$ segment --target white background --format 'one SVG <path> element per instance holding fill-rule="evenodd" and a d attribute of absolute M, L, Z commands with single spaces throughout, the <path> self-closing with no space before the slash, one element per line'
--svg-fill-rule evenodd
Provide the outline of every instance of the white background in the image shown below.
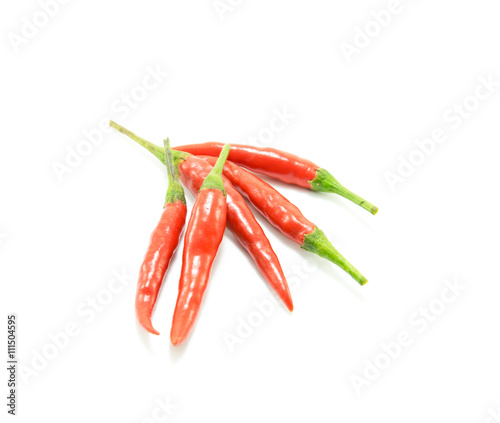
<path fill-rule="evenodd" d="M 355 33 L 375 19 L 372 14 L 388 7 L 387 1 L 244 1 L 219 16 L 211 1 L 69 1 L 17 50 L 12 40 L 41 9 L 36 0 L 3 3 L 0 19 L 2 33 L 0 180 L 0 267 L 2 320 L 9 311 L 19 314 L 19 359 L 29 369 L 42 352 L 52 356 L 20 378 L 18 421 L 133 422 L 164 421 L 164 412 L 155 413 L 159 400 L 171 402 L 169 421 L 194 422 L 209 418 L 214 421 L 420 422 L 424 421 L 487 422 L 500 407 L 498 235 L 498 155 L 500 86 L 493 87 L 488 100 L 470 100 L 482 78 L 500 82 L 498 1 L 401 1 L 398 14 L 348 60 L 340 46 L 354 43 Z M 370 282 L 362 288 L 330 262 L 315 260 L 258 217 L 293 284 L 295 311 L 291 314 L 278 304 L 260 321 L 255 303 L 269 300 L 272 293 L 232 234 L 227 233 L 219 251 L 196 327 L 184 347 L 172 348 L 168 338 L 182 257 L 175 255 L 153 317 L 160 337 L 145 334 L 135 323 L 134 306 L 135 283 L 148 239 L 160 215 L 167 184 L 166 170 L 154 157 L 120 134 L 110 133 L 81 162 L 57 174 L 69 154 L 101 120 L 111 118 L 158 145 L 168 135 L 174 145 L 212 140 L 245 143 L 268 127 L 277 108 L 295 116 L 267 145 L 304 156 L 328 169 L 347 186 L 381 208 L 377 217 L 332 194 L 317 194 L 279 183 L 274 184 L 327 234 L 340 251 L 366 275 Z M 384 345 L 396 341 L 400 332 L 407 332 L 412 341 L 358 393 L 352 381 L 381 355 Z M 416 323 L 420 307 L 437 306 L 446 280 L 455 280 L 466 288 L 430 324 Z M 139 88 L 150 67 L 169 73 L 132 108 L 117 110 L 121 96 Z M 88 299 L 103 294 L 115 272 L 128 274 L 128 285 L 95 315 L 89 313 Z M 386 176 L 412 155 L 423 162 L 392 190 Z M 415 140 L 428 138 L 436 127 L 445 130 L 448 138 L 425 157 L 416 152 Z M 253 317 L 258 327 L 232 349 L 224 339 Z M 446 111 L 465 100 L 474 111 L 460 122 Z M 60 334 L 69 323 L 79 333 L 66 342 Z M 50 337 L 58 334 L 62 344 L 55 351 Z M 3 372 L 2 392 L 6 394 L 7 372 Z"/>

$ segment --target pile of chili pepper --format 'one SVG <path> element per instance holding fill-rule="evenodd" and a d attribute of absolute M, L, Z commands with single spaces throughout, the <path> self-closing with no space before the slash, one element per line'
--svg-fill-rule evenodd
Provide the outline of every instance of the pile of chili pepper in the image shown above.
<path fill-rule="evenodd" d="M 266 235 L 246 203 L 245 199 L 253 205 L 275 228 L 302 248 L 329 260 L 340 267 L 362 286 L 368 280 L 336 250 L 320 228 L 306 218 L 299 209 L 274 188 L 250 171 L 315 191 L 337 193 L 373 214 L 377 214 L 377 208 L 343 186 L 326 170 L 305 159 L 276 149 L 234 144 L 224 144 L 212 142 L 179 146 L 171 149 L 168 138 L 161 147 L 145 140 L 111 120 L 110 125 L 148 150 L 166 165 L 169 181 L 164 208 L 159 222 L 151 236 L 150 243 L 140 270 L 135 304 L 137 318 L 142 327 L 152 334 L 160 334 L 154 328 L 151 321 L 153 309 L 170 260 L 176 249 L 186 220 L 187 210 L 184 192 L 179 180 L 197 197 L 185 232 L 179 289 L 170 336 L 172 344 L 178 345 L 186 339 L 194 325 L 209 278 L 210 272 L 226 226 L 249 254 L 262 274 L 289 310 L 293 311 L 293 304 L 288 285 L 279 261 Z"/>

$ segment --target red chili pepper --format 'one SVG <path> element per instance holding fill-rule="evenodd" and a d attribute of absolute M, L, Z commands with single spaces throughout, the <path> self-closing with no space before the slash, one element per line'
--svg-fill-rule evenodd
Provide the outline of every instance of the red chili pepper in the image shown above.
<path fill-rule="evenodd" d="M 251 256 L 259 270 L 289 310 L 293 311 L 293 304 L 289 288 L 278 258 L 275 253 L 267 237 L 243 198 L 226 178 L 223 178 L 227 196 L 227 226 L 234 234 L 240 243 Z M 176 163 L 179 168 L 181 180 L 195 196 L 199 190 L 204 179 L 208 174 L 212 167 L 209 163 L 202 159 L 186 153 L 173 151 Z M 140 144 L 157 157 L 160 161 L 165 162 L 163 149 L 134 134 L 111 120 L 110 125 Z"/>
<path fill-rule="evenodd" d="M 173 345 L 178 345 L 186 339 L 193 326 L 201 305 L 202 300 L 209 278 L 211 268 L 223 236 L 226 224 L 226 214 L 227 210 L 225 189 L 222 179 L 222 170 L 228 155 L 230 146 L 226 144 L 213 168 L 205 179 L 198 193 L 188 224 L 184 241 L 183 259 L 181 275 L 179 282 L 179 291 L 174 313 L 170 338 Z"/>
<path fill-rule="evenodd" d="M 160 220 L 150 238 L 150 243 L 140 270 L 137 288 L 135 306 L 138 321 L 148 332 L 158 335 L 158 331 L 153 328 L 151 321 L 152 312 L 165 274 L 171 258 L 177 247 L 181 233 L 185 223 L 187 208 L 183 189 L 178 180 L 174 166 L 168 138 L 165 142 L 166 162 L 169 178 L 169 183 L 164 208 Z"/>
<path fill-rule="evenodd" d="M 278 229 L 286 236 L 305 249 L 331 261 L 340 267 L 363 286 L 368 280 L 336 250 L 321 230 L 313 223 L 306 219 L 298 208 L 270 185 L 248 171 L 227 160 L 223 173 L 230 181 L 274 227 Z M 215 159 L 210 156 L 201 156 L 210 163 L 214 163 Z"/>
<path fill-rule="evenodd" d="M 296 185 L 316 191 L 336 193 L 355 203 L 373 214 L 377 214 L 378 208 L 341 185 L 326 169 L 321 168 L 312 162 L 292 154 L 271 148 L 266 148 L 235 144 L 231 144 L 231 151 L 229 160 L 251 170 L 280 180 L 287 183 Z M 223 144 L 215 142 L 206 142 L 208 143 L 193 144 L 174 147 L 174 150 L 184 151 L 195 155 L 218 156 Z"/>
<path fill-rule="evenodd" d="M 289 310 L 293 312 L 293 304 L 289 288 L 278 258 L 262 228 L 242 197 L 227 179 L 223 178 L 227 196 L 227 228 L 233 232 L 240 243 L 251 256 L 259 270 Z M 180 176 L 183 183 L 195 196 L 198 191 L 204 178 L 210 171 L 211 165 L 204 160 L 191 155 L 179 163 Z"/>

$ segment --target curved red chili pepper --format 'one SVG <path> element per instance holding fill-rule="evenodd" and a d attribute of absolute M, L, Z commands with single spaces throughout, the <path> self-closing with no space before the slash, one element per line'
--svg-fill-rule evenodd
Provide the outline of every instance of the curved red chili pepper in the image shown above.
<path fill-rule="evenodd" d="M 263 230 L 243 198 L 226 178 L 223 178 L 227 196 L 227 226 L 234 234 L 240 243 L 251 256 L 259 270 L 289 310 L 293 311 L 293 304 L 289 288 L 278 258 Z M 212 167 L 209 163 L 202 159 L 186 153 L 174 151 L 182 182 L 195 196 L 198 192 L 204 179 Z M 111 120 L 110 125 L 130 138 L 148 150 L 164 163 L 165 159 L 163 149 L 134 134 Z"/>
<path fill-rule="evenodd" d="M 231 144 L 230 160 L 255 172 L 269 176 L 287 183 L 296 185 L 316 191 L 336 193 L 355 203 L 373 214 L 377 214 L 378 208 L 341 185 L 326 169 L 321 168 L 312 162 L 289 153 L 275 149 L 236 144 Z M 174 149 L 196 155 L 217 156 L 222 148 L 223 143 L 213 142 L 176 146 Z"/>
<path fill-rule="evenodd" d="M 368 280 L 336 250 L 324 234 L 316 225 L 305 218 L 299 209 L 269 184 L 234 163 L 227 161 L 223 172 L 235 188 L 239 190 L 268 221 L 285 235 L 305 249 L 331 261 L 343 269 L 363 286 Z M 201 156 L 210 163 L 214 163 L 214 158 L 209 156 Z"/>
<path fill-rule="evenodd" d="M 222 170 L 228 155 L 230 146 L 226 145 L 222 150 L 217 162 L 204 181 L 197 196 L 188 224 L 184 241 L 183 259 L 181 275 L 179 282 L 179 291 L 174 313 L 170 338 L 173 345 L 178 345 L 186 339 L 193 326 L 201 305 L 202 300 L 209 278 L 212 265 L 223 237 L 226 224 L 226 214 L 227 210 L 226 195 L 222 179 Z"/>
<path fill-rule="evenodd" d="M 172 256 L 177 247 L 181 233 L 185 223 L 187 208 L 183 190 L 178 180 L 172 160 L 172 154 L 169 148 L 168 138 L 164 143 L 167 154 L 166 162 L 169 176 L 169 183 L 164 208 L 159 222 L 151 235 L 149 245 L 139 273 L 135 303 L 136 315 L 141 326 L 149 332 L 158 335 L 158 331 L 153 328 L 151 321 L 152 312 L 165 274 Z"/>
<path fill-rule="evenodd" d="M 240 243 L 251 256 L 259 270 L 289 310 L 293 312 L 293 304 L 289 288 L 278 258 L 263 230 L 243 198 L 226 178 L 223 178 L 227 196 L 227 226 L 234 234 Z M 204 178 L 211 171 L 211 165 L 204 160 L 195 156 L 190 155 L 179 163 L 180 176 L 183 183 L 195 196 L 198 192 Z"/>

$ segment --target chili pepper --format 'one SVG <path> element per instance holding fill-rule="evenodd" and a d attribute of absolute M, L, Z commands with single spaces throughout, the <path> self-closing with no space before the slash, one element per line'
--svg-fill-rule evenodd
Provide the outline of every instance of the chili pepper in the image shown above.
<path fill-rule="evenodd" d="M 289 310 L 293 311 L 293 304 L 289 288 L 278 258 L 275 253 L 267 237 L 243 198 L 226 178 L 223 178 L 226 191 L 227 208 L 227 226 L 233 233 L 243 247 L 250 255 L 259 270 Z M 201 158 L 182 152 L 173 150 L 174 160 L 179 169 L 181 179 L 185 186 L 196 196 L 204 179 L 211 169 L 211 165 Z M 111 120 L 110 125 L 135 141 L 156 156 L 160 161 L 165 162 L 165 158 L 163 149 L 136 135 Z"/>
<path fill-rule="evenodd" d="M 304 249 L 327 259 L 340 267 L 357 281 L 362 286 L 368 280 L 338 252 L 320 229 L 313 223 L 304 217 L 300 210 L 280 193 L 270 185 L 243 168 L 227 160 L 223 173 L 229 180 L 273 226 L 280 230 L 283 234 L 298 244 Z M 210 156 L 201 156 L 211 164 L 216 160 Z"/>
<path fill-rule="evenodd" d="M 292 154 L 275 149 L 236 144 L 231 144 L 231 151 L 229 160 L 255 172 L 266 175 L 290 184 L 294 184 L 315 191 L 335 193 L 342 196 L 358 205 L 373 214 L 378 213 L 378 208 L 341 185 L 327 170 L 318 166 L 312 162 Z M 174 147 L 174 149 L 197 155 L 218 156 L 223 144 L 215 142 L 206 142 L 208 143 L 193 144 Z"/>
<path fill-rule="evenodd" d="M 173 162 L 172 154 L 168 138 L 164 142 L 165 146 L 166 162 L 169 178 L 169 183 L 163 211 L 159 222 L 151 235 L 149 245 L 144 260 L 140 269 L 137 287 L 135 306 L 137 318 L 142 327 L 152 334 L 160 334 L 153 327 L 151 321 L 152 312 L 165 274 L 172 256 L 177 247 L 181 233 L 185 223 L 187 208 L 183 189 L 178 180 Z"/>
<path fill-rule="evenodd" d="M 235 189 L 231 183 L 224 177 L 224 184 L 227 195 L 227 226 L 233 233 L 241 244 L 250 255 L 259 270 L 289 310 L 293 312 L 293 304 L 289 288 L 278 258 L 262 228 L 243 198 Z M 180 175 L 183 183 L 195 196 L 203 180 L 203 177 L 209 173 L 211 165 L 204 160 L 194 156 L 190 156 L 180 164 Z"/>
<path fill-rule="evenodd" d="M 200 308 L 202 299 L 209 279 L 211 268 L 223 236 L 226 224 L 226 215 L 227 209 L 225 188 L 222 179 L 222 173 L 223 167 L 229 153 L 230 146 L 226 144 L 213 168 L 202 183 L 191 214 L 185 235 L 181 276 L 179 282 L 179 291 L 174 313 L 170 337 L 173 345 L 177 345 L 185 340 L 192 328 Z"/>

